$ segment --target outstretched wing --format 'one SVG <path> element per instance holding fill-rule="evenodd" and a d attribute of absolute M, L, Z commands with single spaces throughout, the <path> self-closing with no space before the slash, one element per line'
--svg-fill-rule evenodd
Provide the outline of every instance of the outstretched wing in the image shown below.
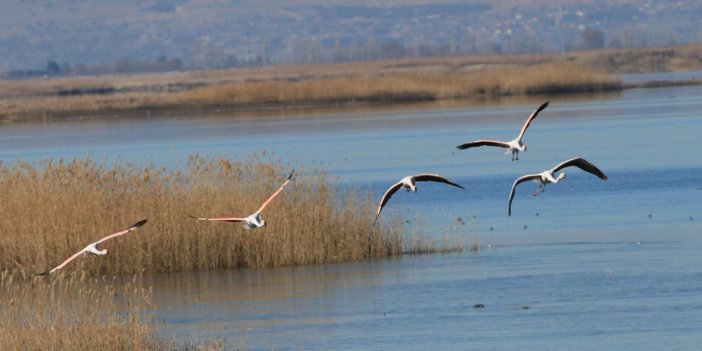
<path fill-rule="evenodd" d="M 415 181 L 429 181 L 445 183 L 462 189 L 466 189 L 464 187 L 460 185 L 449 180 L 448 179 L 436 174 L 420 174 L 414 176 Z"/>
<path fill-rule="evenodd" d="M 38 275 L 47 275 L 52 273 L 62 268 L 68 264 L 70 262 L 78 257 L 85 252 L 85 248 L 74 254 L 57 266 L 50 270 L 37 274 Z"/>
<path fill-rule="evenodd" d="M 521 129 L 519 134 L 517 138 L 517 140 L 521 140 L 525 132 L 534 118 L 544 109 L 550 104 L 547 100 L 546 102 L 539 106 L 527 119 Z"/>
<path fill-rule="evenodd" d="M 390 199 L 396 191 L 400 189 L 402 185 L 402 181 L 399 181 L 388 188 L 381 199 L 380 203 L 379 203 L 376 216 L 374 222 L 376 222 L 384 206 Z"/>
<path fill-rule="evenodd" d="M 280 187 L 272 194 L 264 202 L 256 212 L 256 213 L 260 213 L 279 193 L 283 191 L 285 187 L 291 180 L 293 176 L 294 172 L 294 170 L 293 170 L 288 177 Z"/>
<path fill-rule="evenodd" d="M 603 180 L 607 180 L 608 178 L 601 170 L 591 163 L 584 159 L 580 157 L 577 157 L 570 159 L 561 163 L 552 169 L 554 173 L 562 169 L 567 167 L 574 166 L 579 168 L 598 177 Z"/>
<path fill-rule="evenodd" d="M 124 230 L 119 232 L 114 233 L 104 237 L 101 239 L 89 245 L 97 245 L 105 241 L 118 236 L 123 235 L 136 229 L 140 227 L 148 221 L 148 219 L 143 219 Z M 64 267 L 70 262 L 78 257 L 86 251 L 86 247 L 73 255 L 64 261 L 59 265 L 49 271 L 44 272 L 37 275 L 47 275 L 52 273 Z"/>
<path fill-rule="evenodd" d="M 480 140 L 476 141 L 463 144 L 456 146 L 457 149 L 462 150 L 474 147 L 487 146 L 493 146 L 497 147 L 508 148 L 509 150 L 509 145 L 506 143 L 501 141 L 491 140 Z"/>
<path fill-rule="evenodd" d="M 539 178 L 541 176 L 538 174 L 528 174 L 530 175 L 525 175 L 516 179 L 511 189 L 509 197 L 508 212 L 508 216 L 511 216 L 511 207 L 513 199 L 515 194 L 515 190 L 518 185 L 526 181 L 527 181 Z"/>
<path fill-rule="evenodd" d="M 114 233 L 104 237 L 101 239 L 95 242 L 96 245 L 115 237 L 120 236 L 137 229 L 138 228 L 145 224 L 148 220 L 149 219 L 143 219 L 124 230 L 119 232 Z"/>
<path fill-rule="evenodd" d="M 197 217 L 190 215 L 188 216 L 190 217 L 198 220 L 207 221 L 214 221 L 235 222 L 245 222 L 246 218 L 227 217 L 215 218 Z"/>

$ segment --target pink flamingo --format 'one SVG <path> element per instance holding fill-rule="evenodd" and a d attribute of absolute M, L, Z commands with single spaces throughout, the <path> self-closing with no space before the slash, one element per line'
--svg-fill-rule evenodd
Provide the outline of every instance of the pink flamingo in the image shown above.
<path fill-rule="evenodd" d="M 537 108 L 527 119 L 522 127 L 518 136 L 513 140 L 506 142 L 494 140 L 479 140 L 463 144 L 456 146 L 457 149 L 462 150 L 474 147 L 485 146 L 494 146 L 508 149 L 506 153 L 512 153 L 512 161 L 519 160 L 518 152 L 527 150 L 526 146 L 522 141 L 525 132 L 534 118 L 544 109 L 548 106 L 549 102 L 547 101 Z"/>
<path fill-rule="evenodd" d="M 402 188 L 408 191 L 417 192 L 416 183 L 418 181 L 429 181 L 445 183 L 463 189 L 465 188 L 460 185 L 455 183 L 437 174 L 419 174 L 417 175 L 412 175 L 404 177 L 398 182 L 389 187 L 382 197 L 377 210 L 375 220 L 376 222 L 385 204 L 388 202 L 395 192 Z"/>
<path fill-rule="evenodd" d="M 81 250 L 77 252 L 70 257 L 54 268 L 48 271 L 37 274 L 38 275 L 47 275 L 53 273 L 67 265 L 70 262 L 82 255 L 96 255 L 103 256 L 107 254 L 107 250 L 105 249 L 99 250 L 96 246 L 108 240 L 128 233 L 140 227 L 146 223 L 149 219 L 143 219 L 124 230 L 108 235 L 104 237 L 97 241 L 90 244 Z"/>
<path fill-rule="evenodd" d="M 242 228 L 249 230 L 248 229 L 260 228 L 266 226 L 266 221 L 262 219 L 260 214 L 264 209 L 279 193 L 283 191 L 285 187 L 292 179 L 294 171 L 292 171 L 288 177 L 280 187 L 266 199 L 257 211 L 250 215 L 244 218 L 238 217 L 207 218 L 205 217 L 197 217 L 190 215 L 191 218 L 204 221 L 219 221 L 240 223 L 243 222 Z"/>
<path fill-rule="evenodd" d="M 554 173 L 559 171 L 564 168 L 574 166 L 594 175 L 603 180 L 607 180 L 608 178 L 601 170 L 586 160 L 580 157 L 575 157 L 559 164 L 553 168 L 536 174 L 528 174 L 516 179 L 511 189 L 509 197 L 508 214 L 511 217 L 511 206 L 514 196 L 516 187 L 520 184 L 526 181 L 531 180 L 535 181 L 538 185 L 536 192 L 532 194 L 536 196 L 545 190 L 545 185 L 549 183 L 559 183 L 562 179 L 566 178 L 565 172 L 561 172 L 558 176 L 554 177 Z"/>

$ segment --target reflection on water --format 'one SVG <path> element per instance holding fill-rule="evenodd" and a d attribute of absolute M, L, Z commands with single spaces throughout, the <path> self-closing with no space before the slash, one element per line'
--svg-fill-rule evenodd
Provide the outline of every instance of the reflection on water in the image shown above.
<path fill-rule="evenodd" d="M 256 153 L 309 169 L 321 168 L 338 177 L 340 186 L 370 189 L 376 198 L 391 184 L 407 174 L 437 172 L 467 187 L 461 193 L 442 185 L 426 184 L 416 193 L 398 193 L 384 211 L 384 217 L 398 211 L 410 229 L 432 235 L 468 233 L 484 246 L 477 254 L 432 255 L 370 262 L 318 266 L 159 275 L 144 277 L 144 283 L 154 287 L 154 301 L 166 335 L 226 338 L 232 345 L 260 349 L 564 349 L 607 349 L 614 345 L 629 349 L 696 349 L 701 343 L 702 281 L 699 271 L 702 225 L 702 152 L 698 152 L 702 118 L 702 87 L 629 90 L 599 98 L 550 97 L 551 105 L 536 119 L 524 137 L 529 149 L 515 162 L 494 147 L 459 151 L 454 146 L 477 138 L 513 139 L 525 118 L 545 97 L 487 102 L 418 104 L 378 109 L 365 107 L 335 115 L 323 110 L 230 115 L 224 113 L 192 117 L 79 121 L 5 125 L 0 130 L 0 160 L 6 163 L 50 157 L 84 157 L 88 154 L 101 161 L 152 162 L 178 168 L 191 153 L 240 159 Z M 539 172 L 578 154 L 599 166 L 610 178 L 605 182 L 575 169 L 567 169 L 568 178 L 534 198 L 532 184 L 521 185 L 514 200 L 512 217 L 507 217 L 507 199 L 513 180 L 523 174 Z"/>

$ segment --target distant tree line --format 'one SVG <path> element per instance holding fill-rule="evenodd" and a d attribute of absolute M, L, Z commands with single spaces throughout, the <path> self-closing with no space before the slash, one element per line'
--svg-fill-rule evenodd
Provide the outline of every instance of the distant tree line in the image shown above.
<path fill-rule="evenodd" d="M 406 44 L 398 39 L 356 38 L 348 40 L 335 40 L 333 44 L 314 38 L 296 38 L 290 41 L 287 48 L 280 56 L 280 62 L 302 64 L 359 61 L 387 59 L 412 56 L 419 57 L 461 55 L 484 54 L 516 54 L 535 53 L 551 51 L 535 38 L 524 35 L 518 35 L 505 42 L 499 42 L 487 40 L 481 40 L 470 32 L 457 39 L 453 39 L 446 43 L 418 43 Z M 571 43 L 566 47 L 567 51 L 578 50 L 587 50 L 605 48 L 605 36 L 602 30 L 587 28 L 582 31 L 579 43 Z"/>
<path fill-rule="evenodd" d="M 644 32 L 629 30 L 613 33 L 608 38 L 602 30 L 595 28 L 585 28 L 579 32 L 580 36 L 568 40 L 564 37 L 562 46 L 550 46 L 532 34 L 517 33 L 504 40 L 490 39 L 470 31 L 459 33 L 442 42 L 428 43 L 424 42 L 406 43 L 402 39 L 371 37 L 318 38 L 314 37 L 295 37 L 285 42 L 281 48 L 269 55 L 269 44 L 263 40 L 252 47 L 228 48 L 205 36 L 193 42 L 187 51 L 187 62 L 180 58 L 172 58 L 162 55 L 153 60 L 139 60 L 124 58 L 105 64 L 60 63 L 55 60 L 48 60 L 44 69 L 11 70 L 0 74 L 0 78 L 20 79 L 25 78 L 153 72 L 158 72 L 260 66 L 289 63 L 306 64 L 363 61 L 387 59 L 406 57 L 446 56 L 488 54 L 517 54 L 615 48 L 646 47 L 648 42 Z"/>
<path fill-rule="evenodd" d="M 178 58 L 167 58 L 164 54 L 152 61 L 132 60 L 125 58 L 114 61 L 110 63 L 89 65 L 79 63 L 72 65 L 68 62 L 64 62 L 60 64 L 55 60 L 48 60 L 44 69 L 10 70 L 1 75 L 5 78 L 14 79 L 45 77 L 75 76 L 84 75 L 96 75 L 118 73 L 131 73 L 154 72 L 177 71 L 185 69 L 182 59 Z"/>
<path fill-rule="evenodd" d="M 229 49 L 220 44 L 215 43 L 208 37 L 203 37 L 192 43 L 189 49 L 190 59 L 189 69 L 222 69 L 236 67 L 262 66 L 270 64 L 268 53 L 268 47 L 266 42 L 260 43 L 260 48 L 256 54 L 250 47 L 236 50 Z M 236 54 L 241 52 L 241 55 Z"/>
<path fill-rule="evenodd" d="M 169 58 L 165 55 L 160 55 L 154 60 L 137 60 L 126 58 L 119 59 L 105 64 L 85 64 L 81 63 L 71 64 L 67 62 L 60 63 L 53 59 L 48 60 L 44 69 L 28 69 L 12 70 L 5 72 L 0 72 L 0 78 L 11 79 L 22 79 L 44 77 L 57 77 L 91 75 L 140 73 L 151 72 L 162 72 L 205 69 L 220 69 L 236 67 L 261 66 L 269 64 L 265 47 L 257 54 L 252 54 L 248 48 L 243 57 L 227 52 L 222 48 L 204 43 L 198 43 L 192 47 L 190 51 L 191 59 L 189 63 L 185 63 L 181 58 Z"/>

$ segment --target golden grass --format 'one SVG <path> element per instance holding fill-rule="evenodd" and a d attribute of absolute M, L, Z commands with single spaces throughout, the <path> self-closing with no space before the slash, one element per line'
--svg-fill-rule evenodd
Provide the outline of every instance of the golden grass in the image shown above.
<path fill-rule="evenodd" d="M 342 191 L 332 187 L 327 176 L 321 172 L 306 173 L 300 169 L 293 181 L 261 214 L 268 224 L 265 228 L 248 231 L 233 223 L 203 222 L 188 218 L 190 214 L 198 216 L 246 216 L 257 209 L 261 202 L 280 185 L 289 169 L 252 159 L 244 162 L 235 162 L 225 159 L 207 159 L 193 155 L 183 170 L 168 171 L 154 166 L 139 167 L 126 163 L 118 163 L 111 168 L 91 160 L 58 161 L 50 160 L 37 167 L 23 162 L 10 166 L 0 166 L 0 189 L 5 196 L 0 204 L 0 234 L 0 269 L 22 269 L 26 272 L 40 272 L 50 269 L 91 242 L 144 218 L 150 221 L 138 230 L 105 243 L 102 247 L 108 250 L 107 256 L 79 258 L 66 267 L 65 271 L 84 271 L 94 276 L 128 273 L 227 269 L 239 267 L 260 267 L 346 261 L 401 254 L 405 252 L 432 252 L 444 249 L 430 243 L 414 246 L 404 234 L 399 220 L 387 227 L 373 225 L 374 201 L 371 194 L 352 190 Z"/>
<path fill-rule="evenodd" d="M 623 88 L 613 73 L 687 70 L 702 69 L 702 44 L 669 48 L 604 50 L 551 54 L 407 58 L 367 62 L 311 65 L 289 65 L 221 70 L 131 75 L 108 75 L 97 77 L 73 77 L 16 81 L 0 80 L 0 118 L 11 121 L 29 118 L 45 118 L 82 115 L 110 115 L 132 113 L 143 115 L 146 111 L 175 113 L 214 108 L 275 108 L 293 105 L 342 105 L 350 102 L 363 103 L 381 102 L 386 103 L 436 99 L 453 99 L 510 95 L 547 94 L 598 91 Z M 95 94 L 99 89 L 109 89 L 110 94 Z M 85 94 L 60 94 L 67 91 Z"/>
<path fill-rule="evenodd" d="M 568 60 L 590 66 L 599 67 L 607 72 L 628 73 L 661 72 L 702 70 L 702 44 L 692 44 L 665 48 L 627 49 L 610 49 L 596 50 L 578 53 L 571 53 L 566 56 Z"/>
<path fill-rule="evenodd" d="M 262 213 L 269 225 L 261 229 L 246 231 L 237 224 L 194 221 L 187 215 L 248 215 L 281 183 L 289 170 L 278 164 L 263 163 L 257 157 L 241 162 L 192 156 L 183 169 L 170 171 L 154 166 L 140 166 L 119 162 L 110 167 L 90 159 L 68 161 L 48 160 L 38 166 L 22 162 L 8 166 L 0 164 L 0 188 L 6 196 L 0 204 L 0 233 L 0 344 L 3 350 L 216 350 L 224 348 L 221 340 L 205 344 L 171 340 L 158 334 L 158 324 L 147 315 L 151 302 L 151 291 L 142 287 L 136 278 L 130 283 L 119 283 L 116 274 L 170 271 L 206 270 L 242 267 L 257 267 L 343 261 L 402 254 L 462 250 L 461 245 L 444 241 L 440 247 L 425 238 L 404 235 L 401 221 L 396 217 L 384 228 L 374 225 L 374 206 L 372 196 L 354 189 L 343 191 L 333 188 L 327 176 L 316 171 L 309 175 L 298 169 L 294 180 Z M 77 258 L 62 270 L 48 276 L 34 275 L 55 266 L 87 244 L 142 218 L 149 218 L 149 222 L 138 230 L 104 243 L 108 255 Z"/>
<path fill-rule="evenodd" d="M 149 308 L 151 292 L 132 283 L 116 286 L 112 280 L 91 278 L 75 274 L 65 276 L 60 279 L 43 279 L 11 274 L 5 271 L 0 278 L 0 343 L 3 350 L 82 350 L 109 351 L 132 350 L 194 350 L 199 349 L 216 350 L 223 349 L 221 341 L 205 344 L 183 343 L 157 335 L 155 322 L 149 316 L 142 316 L 143 312 Z"/>
<path fill-rule="evenodd" d="M 272 68 L 221 71 L 218 77 L 209 72 L 175 75 L 169 79 L 166 74 L 153 81 L 147 76 L 130 80 L 116 77 L 111 84 L 109 79 L 59 79 L 48 81 L 21 81 L 14 90 L 11 82 L 0 83 L 0 115 L 7 120 L 16 117 L 50 117 L 72 115 L 102 115 L 149 110 L 186 111 L 196 109 L 221 108 L 250 108 L 310 105 L 337 105 L 351 102 L 360 103 L 411 101 L 551 93 L 550 94 L 618 89 L 622 88 L 616 79 L 596 69 L 562 60 L 551 62 L 538 58 L 514 60 L 520 64 L 504 63 L 504 57 L 486 65 L 476 58 L 460 60 L 456 58 L 383 61 L 366 63 L 308 66 L 283 66 L 276 69 Z M 112 94 L 91 94 L 60 96 L 56 92 L 67 89 L 86 91 L 103 88 L 115 88 Z"/>
<path fill-rule="evenodd" d="M 621 88 L 619 82 L 608 75 L 580 65 L 564 62 L 557 62 L 525 67 L 515 66 L 486 67 L 478 69 L 460 70 L 453 71 L 443 70 L 408 72 L 396 72 L 379 75 L 375 74 L 362 74 L 313 80 L 291 81 L 267 81 L 243 83 L 233 83 L 204 87 L 181 93 L 174 100 L 174 104 L 193 106 L 223 105 L 244 106 L 259 104 L 324 104 L 357 101 L 409 101 L 466 98 L 470 97 L 536 94 L 612 90 Z"/>

